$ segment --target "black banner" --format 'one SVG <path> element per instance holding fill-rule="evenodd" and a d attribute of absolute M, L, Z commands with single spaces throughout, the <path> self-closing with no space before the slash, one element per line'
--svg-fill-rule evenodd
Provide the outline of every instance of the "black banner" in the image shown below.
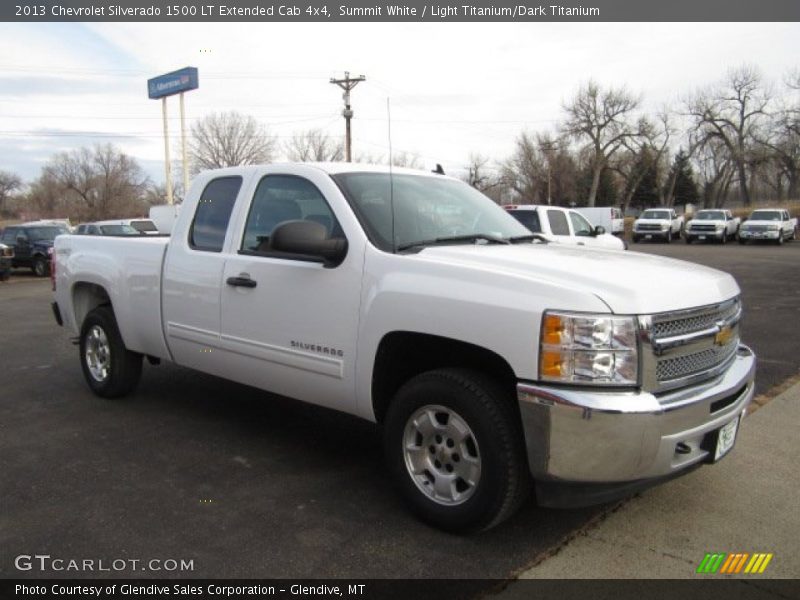
<path fill-rule="evenodd" d="M 527 0 L 509 1 L 454 0 L 383 2 L 356 0 L 339 0 L 332 2 L 313 0 L 285 0 L 277 2 L 266 0 L 224 0 L 221 4 L 213 0 L 67 0 L 20 1 L 0 4 L 0 20 L 21 22 L 74 21 L 152 22 L 480 22 L 699 22 L 751 22 L 800 21 L 800 2 L 795 0 L 671 0 L 660 2 L 648 2 L 640 0 L 552 0 L 541 3 Z"/>

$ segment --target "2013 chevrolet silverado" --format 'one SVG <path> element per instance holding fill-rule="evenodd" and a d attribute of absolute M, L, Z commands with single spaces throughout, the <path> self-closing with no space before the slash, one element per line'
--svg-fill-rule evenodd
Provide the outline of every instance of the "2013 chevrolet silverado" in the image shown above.
<path fill-rule="evenodd" d="M 276 165 L 209 170 L 196 177 L 169 239 L 58 236 L 54 252 L 55 318 L 79 336 L 80 362 L 88 386 L 101 397 L 118 397 L 133 391 L 141 375 L 143 357 L 164 360 L 382 423 L 388 465 L 403 495 L 418 515 L 438 527 L 460 531 L 489 528 L 511 515 L 534 486 L 539 505 L 577 506 L 616 498 L 720 459 L 732 448 L 742 415 L 753 395 L 755 357 L 739 340 L 740 290 L 730 275 L 698 265 L 641 254 L 548 244 L 471 186 L 442 175 L 348 164 Z"/>

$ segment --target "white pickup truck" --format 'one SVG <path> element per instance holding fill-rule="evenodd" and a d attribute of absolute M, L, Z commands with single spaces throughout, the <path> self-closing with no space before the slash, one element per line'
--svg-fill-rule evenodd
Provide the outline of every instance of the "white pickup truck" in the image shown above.
<path fill-rule="evenodd" d="M 605 227 L 593 225 L 580 213 L 575 210 L 555 206 L 533 205 L 505 205 L 504 208 L 516 219 L 532 232 L 539 233 L 552 242 L 595 248 L 622 250 L 627 248 L 626 243 L 617 237 L 606 233 Z"/>
<path fill-rule="evenodd" d="M 697 212 L 685 227 L 684 236 L 685 241 L 688 245 L 694 241 L 717 241 L 724 244 L 729 240 L 736 239 L 740 225 L 740 219 L 733 216 L 730 210 L 720 209 L 705 209 Z"/>
<path fill-rule="evenodd" d="M 733 446 L 740 420 L 753 395 L 755 356 L 739 341 L 740 291 L 731 275 L 694 264 L 635 253 L 584 249 L 544 242 L 489 199 L 460 181 L 436 174 L 349 164 L 279 164 L 206 171 L 195 179 L 170 237 L 117 238 L 64 235 L 56 239 L 53 263 L 56 320 L 78 336 L 80 366 L 90 389 L 104 398 L 132 393 L 141 375 L 143 359 L 167 361 L 300 400 L 350 413 L 382 424 L 387 467 L 412 509 L 425 520 L 449 531 L 487 529 L 512 514 L 534 484 L 540 505 L 568 507 L 612 500 L 722 458 Z"/>
<path fill-rule="evenodd" d="M 784 209 L 758 209 L 753 211 L 745 222 L 741 225 L 739 233 L 739 243 L 744 244 L 748 241 L 771 241 L 781 246 L 785 241 L 796 239 L 797 219 L 791 217 L 789 212 Z"/>
<path fill-rule="evenodd" d="M 642 212 L 638 218 L 634 221 L 632 237 L 632 242 L 637 243 L 641 240 L 661 239 L 668 243 L 675 239 L 679 239 L 684 230 L 684 220 L 683 216 L 679 216 L 674 209 L 666 208 L 648 209 Z"/>

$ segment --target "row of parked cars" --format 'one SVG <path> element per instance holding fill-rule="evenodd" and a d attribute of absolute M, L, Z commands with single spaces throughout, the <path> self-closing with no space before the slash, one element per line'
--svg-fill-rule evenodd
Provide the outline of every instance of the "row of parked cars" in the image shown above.
<path fill-rule="evenodd" d="M 49 274 L 50 257 L 53 251 L 54 240 L 58 235 L 70 233 L 83 235 L 124 236 L 157 235 L 159 231 L 150 219 L 126 219 L 79 224 L 76 228 L 71 226 L 67 220 L 42 220 L 7 226 L 0 236 L 0 282 L 8 279 L 13 268 L 30 268 L 36 276 L 44 277 Z"/>
<path fill-rule="evenodd" d="M 767 208 L 754 210 L 744 222 L 725 209 L 706 209 L 698 211 L 688 223 L 673 209 L 646 209 L 634 223 L 632 238 L 634 243 L 644 240 L 660 239 L 668 243 L 682 237 L 687 244 L 694 242 L 715 241 L 723 244 L 731 240 L 737 240 L 741 245 L 751 241 L 768 241 L 781 245 L 786 241 L 796 239 L 797 219 L 792 218 L 788 210 Z"/>

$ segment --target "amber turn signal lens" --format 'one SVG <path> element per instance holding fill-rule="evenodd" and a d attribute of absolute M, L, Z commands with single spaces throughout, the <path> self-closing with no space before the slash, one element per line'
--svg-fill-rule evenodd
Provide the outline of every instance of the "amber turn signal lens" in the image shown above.
<path fill-rule="evenodd" d="M 541 357 L 541 373 L 543 376 L 556 377 L 560 377 L 562 374 L 562 370 L 563 362 L 561 353 L 557 351 L 543 351 Z"/>
<path fill-rule="evenodd" d="M 545 344 L 560 345 L 562 333 L 564 330 L 564 322 L 560 316 L 556 315 L 546 315 L 544 322 L 543 343 Z"/>

